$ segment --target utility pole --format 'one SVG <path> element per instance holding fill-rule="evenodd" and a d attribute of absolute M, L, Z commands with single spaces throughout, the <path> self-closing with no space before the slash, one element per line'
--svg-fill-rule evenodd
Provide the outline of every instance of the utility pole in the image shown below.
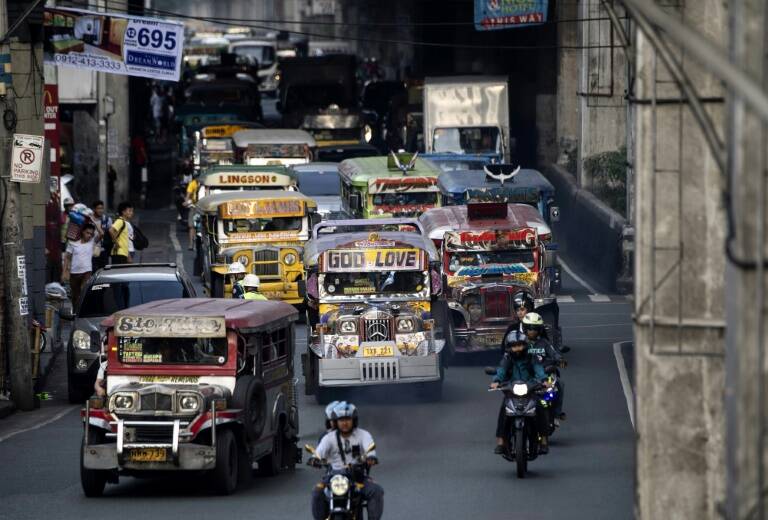
<path fill-rule="evenodd" d="M 31 358 L 30 337 L 28 321 L 28 303 L 26 285 L 26 265 L 23 247 L 24 235 L 20 204 L 20 192 L 18 184 L 9 180 L 11 146 L 13 130 L 8 131 L 4 125 L 0 125 L 0 143 L 4 144 L 0 154 L 0 176 L 4 179 L 3 183 L 5 203 L 3 207 L 4 212 L 0 217 L 0 225 L 2 230 L 3 264 L 5 291 L 5 332 L 4 337 L 9 355 L 9 362 L 11 397 L 18 409 L 27 411 L 34 408 L 33 384 L 31 374 Z M 5 35 L 8 29 L 7 7 L 6 0 L 0 0 L 0 34 Z M 0 48 L 0 55 L 10 55 L 10 46 L 4 42 Z M 8 99 L 14 95 L 9 89 L 5 94 Z"/>

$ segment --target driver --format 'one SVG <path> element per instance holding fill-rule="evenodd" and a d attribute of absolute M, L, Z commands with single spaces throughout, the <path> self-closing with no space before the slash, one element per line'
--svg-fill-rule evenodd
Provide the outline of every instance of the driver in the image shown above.
<path fill-rule="evenodd" d="M 321 460 L 325 460 L 333 470 L 341 470 L 354 462 L 357 455 L 366 457 L 366 463 L 369 468 L 378 463 L 375 450 L 368 453 L 364 451 L 374 443 L 371 433 L 358 427 L 358 415 L 356 407 L 352 403 L 341 402 L 334 409 L 333 414 L 336 419 L 337 429 L 326 434 L 322 439 L 313 458 L 307 462 L 311 465 L 319 465 Z M 368 520 L 379 520 L 383 513 L 383 500 L 384 490 L 367 475 L 360 492 L 367 503 Z M 328 475 L 316 486 L 312 494 L 312 512 L 315 520 L 325 520 L 328 516 L 328 505 L 323 492 L 329 481 Z"/>
<path fill-rule="evenodd" d="M 505 338 L 506 350 L 492 382 L 490 388 L 495 389 L 502 385 L 511 381 L 525 381 L 531 386 L 547 379 L 547 375 L 542 365 L 532 356 L 528 352 L 528 342 L 526 336 L 521 332 L 513 330 Z M 506 443 L 507 437 L 506 432 L 508 427 L 505 410 L 505 402 L 503 398 L 497 422 L 495 454 L 504 454 L 506 450 Z M 541 434 L 540 443 L 540 452 L 545 454 L 548 450 L 548 442 L 545 436 Z M 545 418 L 539 413 L 537 407 L 537 423 L 539 423 L 539 432 L 547 431 L 542 422 Z"/>
<path fill-rule="evenodd" d="M 550 342 L 545 336 L 545 324 L 540 314 L 533 312 L 528 312 L 522 320 L 522 327 L 530 343 L 529 353 L 545 366 L 554 366 L 558 368 L 564 368 L 567 364 L 563 356 Z M 555 423 L 558 427 L 561 421 L 566 420 L 566 415 L 563 411 L 564 387 L 559 370 L 557 370 L 557 380 L 556 385 L 558 390 L 556 399 L 554 402 L 553 412 L 555 417 Z"/>

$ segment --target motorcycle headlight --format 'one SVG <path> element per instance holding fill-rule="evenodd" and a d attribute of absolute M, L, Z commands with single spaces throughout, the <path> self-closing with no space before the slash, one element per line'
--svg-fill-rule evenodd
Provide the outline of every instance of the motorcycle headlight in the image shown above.
<path fill-rule="evenodd" d="M 111 402 L 112 406 L 111 407 L 113 410 L 118 411 L 132 410 L 136 402 L 135 396 L 130 393 L 118 393 L 113 396 Z"/>
<path fill-rule="evenodd" d="M 512 390 L 512 392 L 514 395 L 522 397 L 528 394 L 528 388 L 527 384 L 514 384 Z"/>
<path fill-rule="evenodd" d="M 178 403 L 180 410 L 187 412 L 196 411 L 200 406 L 200 400 L 198 396 L 194 394 L 180 394 Z"/>
<path fill-rule="evenodd" d="M 341 496 L 347 494 L 349 487 L 349 479 L 342 475 L 334 475 L 330 481 L 330 487 L 333 495 L 337 496 Z"/>
<path fill-rule="evenodd" d="M 357 334 L 357 325 L 356 321 L 352 320 L 346 320 L 340 322 L 339 327 L 339 332 L 346 334 Z"/>
<path fill-rule="evenodd" d="M 363 136 L 366 143 L 370 142 L 372 138 L 373 131 L 371 127 L 369 125 L 365 125 L 364 130 Z"/>
<path fill-rule="evenodd" d="M 415 321 L 411 318 L 400 318 L 397 322 L 397 332 L 402 333 L 409 333 L 415 331 Z"/>
<path fill-rule="evenodd" d="M 284 263 L 287 265 L 292 265 L 296 263 L 297 259 L 296 255 L 292 253 L 289 253 L 284 256 Z"/>
<path fill-rule="evenodd" d="M 80 330 L 75 330 L 73 334 L 72 341 L 74 348 L 82 350 L 86 350 L 90 349 L 91 343 L 90 337 L 88 333 L 84 331 Z"/>

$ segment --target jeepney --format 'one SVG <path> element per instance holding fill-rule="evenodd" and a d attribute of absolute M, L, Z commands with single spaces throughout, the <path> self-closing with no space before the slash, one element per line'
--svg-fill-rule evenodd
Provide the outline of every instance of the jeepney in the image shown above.
<path fill-rule="evenodd" d="M 198 180 L 200 185 L 198 193 L 198 200 L 209 195 L 229 191 L 281 190 L 288 190 L 292 191 L 297 189 L 297 176 L 293 171 L 281 165 L 269 166 L 225 165 L 212 165 L 205 169 Z"/>
<path fill-rule="evenodd" d="M 232 136 L 235 146 L 237 162 L 249 165 L 283 165 L 304 164 L 309 162 L 313 159 L 316 143 L 312 135 L 303 130 L 285 129 L 254 129 L 238 131 Z"/>
<path fill-rule="evenodd" d="M 357 218 L 376 218 L 417 216 L 428 209 L 439 206 L 439 194 L 437 181 L 441 171 L 428 161 L 421 159 L 418 154 L 394 153 L 388 156 L 368 157 L 344 160 L 339 167 L 341 186 L 342 208 L 347 214 Z"/>
<path fill-rule="evenodd" d="M 242 469 L 256 463 L 260 474 L 273 475 L 294 466 L 299 456 L 296 446 L 299 422 L 293 365 L 295 338 L 294 326 L 298 313 L 291 305 L 274 301 L 242 301 L 202 299 L 167 299 L 125 309 L 101 322 L 106 329 L 107 373 L 105 398 L 91 397 L 83 410 L 84 433 L 81 454 L 81 483 L 86 497 L 101 496 L 107 482 L 117 483 L 121 476 L 167 475 L 171 472 L 206 472 L 210 489 L 220 495 L 235 492 Z"/>
<path fill-rule="evenodd" d="M 420 217 L 425 233 L 441 251 L 444 294 L 448 303 L 453 329 L 446 335 L 453 342 L 455 350 L 467 352 L 499 347 L 508 325 L 516 320 L 513 303 L 515 298 L 527 293 L 534 302 L 536 312 L 540 313 L 550 330 L 550 340 L 560 345 L 559 309 L 554 290 L 560 270 L 554 266 L 554 255 L 545 248 L 551 236 L 551 230 L 534 207 L 525 204 L 479 203 L 465 206 L 451 206 L 429 210 Z"/>
<path fill-rule="evenodd" d="M 478 202 L 521 203 L 530 205 L 536 208 L 545 222 L 550 225 L 559 220 L 560 210 L 555 204 L 555 188 L 543 174 L 534 169 L 524 169 L 508 164 L 486 165 L 480 170 L 444 171 L 438 181 L 442 206 L 461 205 Z"/>
<path fill-rule="evenodd" d="M 270 299 L 278 299 L 296 305 L 303 303 L 304 273 L 302 258 L 304 245 L 309 238 L 312 226 L 320 220 L 315 201 L 298 192 L 286 191 L 262 190 L 256 191 L 224 192 L 208 196 L 198 201 L 197 210 L 200 215 L 202 270 L 203 284 L 210 296 L 219 297 L 231 295 L 231 284 L 227 276 L 228 266 L 233 262 L 241 262 L 249 273 L 259 275 L 261 282 L 260 291 Z"/>
<path fill-rule="evenodd" d="M 233 164 L 235 161 L 235 154 L 232 136 L 236 131 L 247 129 L 253 126 L 262 127 L 257 123 L 238 123 L 234 124 L 223 124 L 204 126 L 199 132 L 195 132 L 194 137 L 195 144 L 194 146 L 193 163 L 196 169 L 203 168 L 209 165 L 216 164 Z"/>
<path fill-rule="evenodd" d="M 325 221 L 315 227 L 312 240 L 306 246 L 304 260 L 307 273 L 307 317 L 309 350 L 302 356 L 307 394 L 314 393 L 318 402 L 325 402 L 332 398 L 333 390 L 342 387 L 386 384 L 423 383 L 422 388 L 430 399 L 439 397 L 442 386 L 442 362 L 440 353 L 445 343 L 436 338 L 436 323 L 433 306 L 440 293 L 439 256 L 433 244 L 421 232 L 381 231 L 368 231 L 379 223 L 422 229 L 416 221 L 406 219 Z M 323 228 L 333 231 L 323 234 Z"/>

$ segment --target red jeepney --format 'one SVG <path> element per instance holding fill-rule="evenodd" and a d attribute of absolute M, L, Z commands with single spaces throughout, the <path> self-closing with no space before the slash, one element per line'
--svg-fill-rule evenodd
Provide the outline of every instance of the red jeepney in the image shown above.
<path fill-rule="evenodd" d="M 455 351 L 473 351 L 499 347 L 508 325 L 516 320 L 513 302 L 525 292 L 534 300 L 536 312 L 540 313 L 549 327 L 551 337 L 559 344 L 559 312 L 556 297 L 552 290 L 553 281 L 558 274 L 553 255 L 545 248 L 552 232 L 535 208 L 524 204 L 479 203 L 466 206 L 453 206 L 431 209 L 421 215 L 420 219 L 425 232 L 441 251 L 443 278 L 452 331 L 448 334 Z"/>
<path fill-rule="evenodd" d="M 168 299 L 125 309 L 102 322 L 107 331 L 106 399 L 90 398 L 84 410 L 84 432 L 81 463 L 81 483 L 86 496 L 99 496 L 107 482 L 116 483 L 121 475 L 143 475 L 156 471 L 208 471 L 211 489 L 221 494 L 229 494 L 236 489 L 240 468 L 257 463 L 260 473 L 271 475 L 295 464 L 297 456 L 298 413 L 293 368 L 295 307 L 279 301 L 249 301 L 226 299 Z"/>

